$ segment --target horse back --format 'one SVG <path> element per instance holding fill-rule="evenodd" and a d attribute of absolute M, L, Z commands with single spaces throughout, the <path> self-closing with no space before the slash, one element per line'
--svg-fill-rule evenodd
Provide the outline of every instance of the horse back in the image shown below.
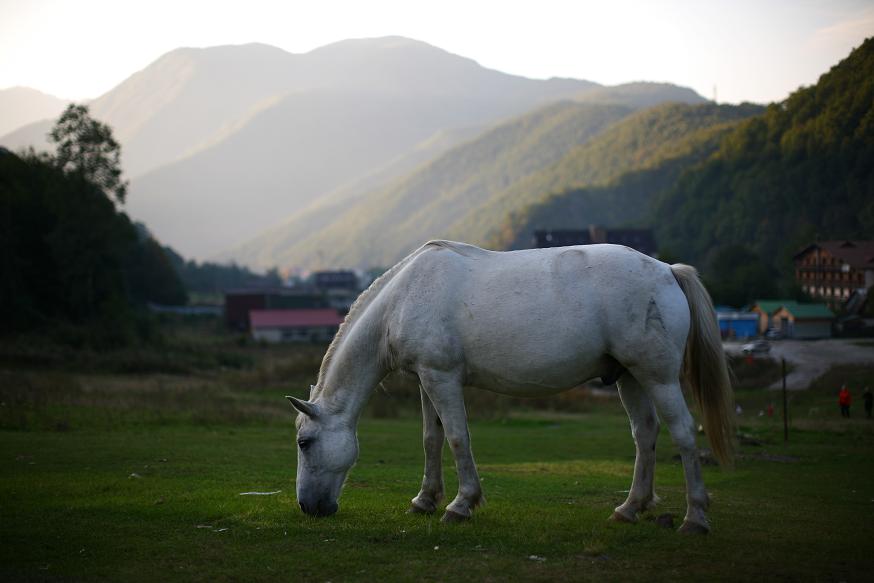
<path fill-rule="evenodd" d="M 688 327 L 688 307 L 669 266 L 623 246 L 597 245 L 492 253 L 469 245 L 436 241 L 415 258 L 395 287 L 393 321 L 400 346 L 408 347 L 407 360 L 414 366 L 463 366 L 470 383 L 513 394 L 563 390 L 605 373 L 604 369 L 615 365 L 615 359 L 634 359 L 655 348 L 681 353 Z"/>

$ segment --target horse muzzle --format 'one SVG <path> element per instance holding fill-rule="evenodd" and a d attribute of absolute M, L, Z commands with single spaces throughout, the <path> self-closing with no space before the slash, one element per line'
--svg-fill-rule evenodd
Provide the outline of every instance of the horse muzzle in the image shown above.
<path fill-rule="evenodd" d="M 338 502 L 321 499 L 316 501 L 308 500 L 299 500 L 298 502 L 301 509 L 306 515 L 317 517 L 325 517 L 330 516 L 336 513 L 338 509 Z"/>

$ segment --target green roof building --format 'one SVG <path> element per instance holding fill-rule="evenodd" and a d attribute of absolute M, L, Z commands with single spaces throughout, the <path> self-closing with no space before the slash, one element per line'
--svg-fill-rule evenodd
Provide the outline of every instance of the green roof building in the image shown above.
<path fill-rule="evenodd" d="M 759 332 L 764 333 L 767 329 L 772 328 L 779 330 L 784 337 L 806 339 L 831 337 L 831 330 L 834 319 L 834 314 L 825 304 L 817 303 L 802 303 L 791 300 L 757 300 L 752 306 L 751 311 L 759 314 Z"/>

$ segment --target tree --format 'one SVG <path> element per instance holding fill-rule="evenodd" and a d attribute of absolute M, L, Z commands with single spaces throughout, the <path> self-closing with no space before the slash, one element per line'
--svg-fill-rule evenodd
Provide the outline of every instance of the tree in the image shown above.
<path fill-rule="evenodd" d="M 85 105 L 70 104 L 58 120 L 49 134 L 50 141 L 56 144 L 55 165 L 66 173 L 79 174 L 86 180 L 101 189 L 107 197 L 115 199 L 123 205 L 128 185 L 127 181 L 122 180 L 121 160 L 121 147 L 113 137 L 111 127 L 90 117 L 88 109 Z"/>
<path fill-rule="evenodd" d="M 141 236 L 138 244 L 134 247 L 126 263 L 127 277 L 131 298 L 135 303 L 142 304 L 150 302 L 167 305 L 184 305 L 188 302 L 187 292 L 168 255 L 160 244 L 152 236 Z"/>
<path fill-rule="evenodd" d="M 775 280 L 776 274 L 761 257 L 742 245 L 728 245 L 719 249 L 715 254 L 708 271 L 713 276 L 706 278 L 707 286 L 715 303 L 736 307 L 747 305 L 759 298 L 771 298 L 779 295 L 779 288 Z"/>

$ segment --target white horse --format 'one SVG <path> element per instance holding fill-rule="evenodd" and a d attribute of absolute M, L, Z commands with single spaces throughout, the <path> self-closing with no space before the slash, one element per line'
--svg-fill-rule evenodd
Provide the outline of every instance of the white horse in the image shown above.
<path fill-rule="evenodd" d="M 495 253 L 462 243 L 434 240 L 422 246 L 380 277 L 358 298 L 327 351 L 309 401 L 288 397 L 297 411 L 297 499 L 304 513 L 319 516 L 334 514 L 345 476 L 358 457 L 357 424 L 362 410 L 374 388 L 390 372 L 399 370 L 416 376 L 420 383 L 424 430 L 425 469 L 421 490 L 411 503 L 411 512 L 434 512 L 444 493 L 441 458 L 444 439 L 448 441 L 455 459 L 459 484 L 457 496 L 446 508 L 443 521 L 465 520 L 484 498 L 471 449 L 462 387 L 469 385 L 511 396 L 543 396 L 567 390 L 599 376 L 608 384 L 618 380 L 620 397 L 629 417 L 637 451 L 632 484 L 626 501 L 614 510 L 612 519 L 631 522 L 658 501 L 653 488 L 656 438 L 659 430 L 658 411 L 681 453 L 687 487 L 687 511 L 681 532 L 708 532 L 706 513 L 709 499 L 702 481 L 695 441 L 695 426 L 681 392 L 681 379 L 688 384 L 702 408 L 704 425 L 716 457 L 727 462 L 732 450 L 731 389 L 711 300 L 691 266 L 665 264 L 624 246 L 594 245 Z"/>

